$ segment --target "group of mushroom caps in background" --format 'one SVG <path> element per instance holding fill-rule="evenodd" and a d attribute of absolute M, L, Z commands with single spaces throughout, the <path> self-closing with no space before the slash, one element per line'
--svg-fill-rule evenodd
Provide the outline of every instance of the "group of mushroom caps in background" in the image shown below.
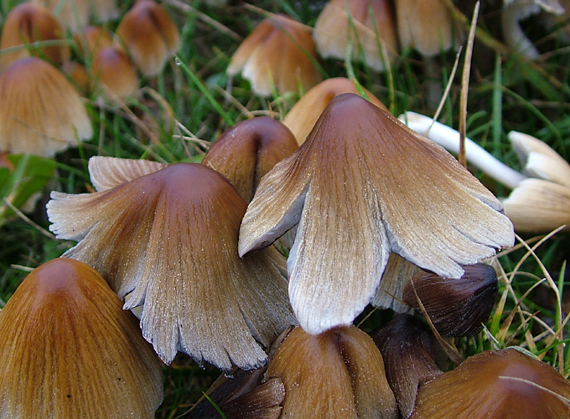
<path fill-rule="evenodd" d="M 369 91 L 369 102 L 358 95 L 352 80 L 328 79 L 309 90 L 281 122 L 262 116 L 238 123 L 214 142 L 201 163 L 166 163 L 92 156 L 88 168 L 95 192 L 75 195 L 53 191 L 47 207 L 50 229 L 60 238 L 79 242 L 60 258 L 40 266 L 27 277 L 0 313 L 0 364 L 8 367 L 0 377 L 0 418 L 59 417 L 118 417 L 151 418 L 162 401 L 161 360 L 168 365 L 180 350 L 200 364 L 208 362 L 236 378 L 228 378 L 210 396 L 229 418 L 311 417 L 376 418 L 569 417 L 570 384 L 553 368 L 514 349 L 488 352 L 467 359 L 451 372 L 444 372 L 446 363 L 430 329 L 417 317 L 402 313 L 370 337 L 351 323 L 369 304 L 403 313 L 413 308 L 424 313 L 442 336 L 466 336 L 479 332 L 492 309 L 497 290 L 496 270 L 479 262 L 514 244 L 514 229 L 500 201 L 446 151 L 396 120 Z M 189 416 L 200 418 L 219 417 L 211 402 L 198 403 Z M 244 73 L 268 73 L 279 91 L 278 70 L 250 70 L 242 57 L 229 64 L 244 67 Z M 276 17 L 279 27 L 300 43 L 288 18 Z M 265 29 L 255 35 L 261 41 L 277 36 Z M 304 64 L 297 61 L 295 86 L 300 81 Z M 130 310 L 138 310 L 138 321 Z"/>

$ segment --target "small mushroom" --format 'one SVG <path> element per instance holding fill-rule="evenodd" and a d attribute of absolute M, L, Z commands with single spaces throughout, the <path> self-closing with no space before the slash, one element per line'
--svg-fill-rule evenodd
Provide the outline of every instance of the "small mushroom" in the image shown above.
<path fill-rule="evenodd" d="M 3 52 L 0 56 L 0 72 L 5 71 L 13 61 L 33 55 L 50 60 L 56 65 L 61 65 L 70 58 L 70 49 L 63 39 L 64 31 L 59 23 L 49 10 L 37 4 L 26 2 L 14 7 L 7 15 L 1 31 L 0 48 Z M 57 41 L 61 41 L 61 45 L 33 47 L 29 44 L 40 41 Z M 22 48 L 12 52 L 4 51 L 18 46 Z"/>
<path fill-rule="evenodd" d="M 146 76 L 156 76 L 163 68 L 166 62 L 177 52 L 180 42 L 180 35 L 177 27 L 163 7 L 151 0 L 139 0 L 134 5 L 125 15 L 117 28 L 116 33 L 128 52 L 137 68 Z"/>
<path fill-rule="evenodd" d="M 260 23 L 250 35 L 243 41 L 234 54 L 228 67 L 227 72 L 231 77 L 241 73 L 244 78 L 250 81 L 253 91 L 260 96 L 270 96 L 274 88 L 280 93 L 284 93 L 288 91 L 308 90 L 319 82 L 321 77 L 314 63 L 317 59 L 314 43 L 308 30 L 300 23 L 284 15 L 272 15 Z"/>
<path fill-rule="evenodd" d="M 61 0 L 32 0 L 33 2 L 42 6 L 54 13 L 57 11 L 57 18 L 61 25 L 72 32 L 74 32 L 87 25 L 90 13 L 90 6 L 91 0 L 67 0 L 62 3 Z"/>
<path fill-rule="evenodd" d="M 89 25 L 83 28 L 74 34 L 73 39 L 78 47 L 81 54 L 86 57 L 94 57 L 100 50 L 113 45 L 113 40 L 111 32 L 102 27 Z"/>
<path fill-rule="evenodd" d="M 344 60 L 347 55 L 347 49 L 351 47 L 353 59 L 359 60 L 363 58 L 368 66 L 378 71 L 384 71 L 387 66 L 386 60 L 391 61 L 398 55 L 398 42 L 396 30 L 396 20 L 392 4 L 387 0 L 331 0 L 322 11 L 317 20 L 313 34 L 319 52 L 324 58 L 332 57 Z"/>
<path fill-rule="evenodd" d="M 299 144 L 304 143 L 310 132 L 321 114 L 332 99 L 341 94 L 346 93 L 351 93 L 358 94 L 358 91 L 353 81 L 343 77 L 326 79 L 309 90 L 290 110 L 284 118 L 283 122 L 293 133 Z M 365 89 L 365 91 L 371 103 L 379 107 L 387 110 L 380 100 L 375 97 L 372 93 Z"/>
<path fill-rule="evenodd" d="M 284 259 L 273 249 L 240 259 L 237 252 L 239 226 L 247 205 L 232 185 L 220 174 L 202 164 L 180 163 L 164 167 L 157 163 L 99 157 L 91 160 L 89 164 L 96 188 L 101 192 L 75 195 L 52 192 L 52 199 L 47 205 L 50 228 L 58 237 L 78 241 L 77 245 L 66 252 L 65 256 L 86 262 L 98 270 L 122 299 L 128 294 L 125 310 L 142 306 L 141 327 L 145 338 L 150 341 L 163 361 L 170 364 L 178 350 L 187 353 L 199 363 L 208 362 L 229 373 L 234 365 L 247 370 L 261 367 L 267 357 L 261 346 L 267 347 L 284 329 L 295 322 L 286 294 L 286 281 L 282 274 Z"/>
<path fill-rule="evenodd" d="M 341 417 L 346 419 L 367 418 L 376 418 L 395 419 L 398 415 L 394 396 L 387 382 L 381 353 L 368 335 L 354 326 L 336 328 L 319 335 L 311 335 L 298 327 L 291 332 L 278 349 L 266 372 L 267 380 L 276 377 L 281 379 L 285 388 L 282 418 L 328 418 Z"/>
<path fill-rule="evenodd" d="M 92 67 L 93 76 L 102 88 L 104 94 L 109 100 L 113 101 L 119 98 L 123 98 L 134 95 L 137 91 L 139 82 L 135 68 L 131 62 L 123 51 L 112 46 L 99 50 L 93 58 Z"/>
<path fill-rule="evenodd" d="M 472 264 L 495 253 L 495 249 L 514 245 L 514 232 L 509 219 L 503 214 L 500 202 L 452 156 L 439 146 L 410 130 L 391 115 L 358 96 L 348 93 L 334 98 L 320 117 L 306 142 L 290 157 L 277 164 L 262 180 L 244 217 L 240 231 L 239 252 L 242 256 L 253 250 L 264 248 L 298 223 L 297 234 L 287 262 L 289 277 L 289 297 L 300 325 L 309 333 L 318 334 L 339 325 L 349 325 L 371 300 L 378 288 L 391 251 L 421 267 L 447 277 L 458 278 L 464 273 L 461 265 Z"/>
<path fill-rule="evenodd" d="M 152 419 L 162 401 L 163 389 L 162 365 L 151 347 L 142 337 L 137 319 L 129 312 L 122 310 L 122 303 L 99 274 L 86 264 L 72 259 L 60 258 L 43 264 L 28 275 L 0 313 L 0 361 L 3 370 L 0 376 L 0 417 L 14 419 L 44 418 L 85 419 L 117 418 Z"/>
<path fill-rule="evenodd" d="M 77 91 L 69 82 L 63 74 L 46 62 L 38 58 L 30 57 L 15 61 L 0 77 L 0 151 L 12 153 L 29 153 L 51 158 L 56 153 L 91 137 L 93 132 L 88 115 Z"/>
<path fill-rule="evenodd" d="M 566 379 L 546 363 L 537 360 L 513 348 L 503 350 L 483 352 L 468 358 L 455 369 L 444 374 L 420 387 L 414 412 L 410 419 L 454 419 L 491 418 L 561 419 L 570 417 L 570 385 Z"/>
<path fill-rule="evenodd" d="M 236 188 L 246 202 L 250 202 L 261 179 L 277 163 L 292 154 L 298 147 L 294 136 L 285 125 L 269 117 L 258 117 L 241 122 L 227 131 L 213 143 L 201 163 L 212 168 L 225 176 Z"/>

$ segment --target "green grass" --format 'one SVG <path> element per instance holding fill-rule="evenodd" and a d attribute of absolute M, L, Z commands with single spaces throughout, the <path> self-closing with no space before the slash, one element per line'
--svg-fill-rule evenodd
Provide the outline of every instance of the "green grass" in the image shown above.
<path fill-rule="evenodd" d="M 269 99 L 260 99 L 251 92 L 248 81 L 235 77 L 229 99 L 225 92 L 228 80 L 225 70 L 239 42 L 235 35 L 245 37 L 262 18 L 250 9 L 233 5 L 221 10 L 207 7 L 196 1 L 189 1 L 190 6 L 197 8 L 216 24 L 174 5 L 167 6 L 180 29 L 183 47 L 157 78 L 141 80 L 141 86 L 148 86 L 144 97 L 152 99 L 160 98 L 158 116 L 154 115 L 148 105 L 132 98 L 122 107 L 103 103 L 94 97 L 85 100 L 95 131 L 92 140 L 57 156 L 55 174 L 43 191 L 43 196 L 35 211 L 24 217 L 11 217 L 0 229 L 0 308 L 4 305 L 30 270 L 58 256 L 74 244 L 57 240 L 47 232 L 49 224 L 44 209 L 50 190 L 78 193 L 90 191 L 86 162 L 90 156 L 101 155 L 128 158 L 147 158 L 165 162 L 199 161 L 209 143 L 234 124 L 247 118 L 249 113 L 285 115 L 298 98 L 298 94 L 276 95 Z M 468 102 L 467 135 L 515 169 L 520 166 L 507 140 L 507 133 L 512 130 L 528 133 L 545 141 L 566 158 L 570 157 L 570 49 L 564 48 L 549 54 L 531 68 L 524 67 L 519 56 L 488 49 L 483 57 L 474 57 Z M 553 366 L 567 377 L 570 373 L 570 350 L 566 312 L 570 307 L 564 288 L 568 284 L 566 261 L 570 255 L 570 241 L 567 234 L 559 232 L 533 248 L 539 241 L 531 236 L 524 236 L 514 249 L 498 256 L 494 265 L 502 272 L 497 305 L 484 331 L 475 337 L 456 339 L 453 343 L 464 358 L 480 351 L 518 344 Z M 356 79 L 385 103 L 396 116 L 407 110 L 428 114 L 420 55 L 406 49 L 391 67 L 391 76 L 376 73 L 356 61 L 350 67 Z M 212 367 L 200 368 L 186 356 L 179 354 L 171 366 L 165 369 L 165 402 L 156 415 L 160 418 L 181 417 L 202 394 L 219 373 Z M 319 9 L 308 7 L 307 2 L 281 1 L 260 1 L 257 5 L 269 11 L 293 14 L 307 25 L 314 25 Z M 459 119 L 460 74 L 454 80 L 440 118 L 442 122 L 457 128 Z M 324 73 L 331 77 L 347 75 L 345 62 L 330 59 L 321 62 Z M 443 84 L 447 83 L 455 58 L 454 52 L 441 56 Z M 392 317 L 388 312 L 373 312 L 363 326 L 369 330 Z M 482 178 L 483 182 L 499 196 L 509 192 L 489 179 Z M 1 7 L 3 14 L 13 6 L 13 2 L 3 2 Z M 114 29 L 118 22 L 110 22 L 109 29 Z M 486 23 L 483 15 L 480 24 L 483 29 Z M 545 277 L 543 285 L 532 288 Z M 128 2 L 120 7 L 127 10 Z"/>

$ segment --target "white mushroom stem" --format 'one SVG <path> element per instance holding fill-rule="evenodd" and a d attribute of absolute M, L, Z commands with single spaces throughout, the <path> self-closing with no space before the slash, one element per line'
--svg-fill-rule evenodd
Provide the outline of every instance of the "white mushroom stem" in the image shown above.
<path fill-rule="evenodd" d="M 469 138 L 465 138 L 465 149 L 467 161 L 485 173 L 504 185 L 512 189 L 518 186 L 522 180 L 528 177 L 514 170 L 497 159 Z M 459 132 L 426 116 L 412 112 L 407 112 L 399 117 L 406 125 L 415 131 L 427 137 L 445 148 L 449 151 L 455 153 L 459 153 L 460 136 Z"/>

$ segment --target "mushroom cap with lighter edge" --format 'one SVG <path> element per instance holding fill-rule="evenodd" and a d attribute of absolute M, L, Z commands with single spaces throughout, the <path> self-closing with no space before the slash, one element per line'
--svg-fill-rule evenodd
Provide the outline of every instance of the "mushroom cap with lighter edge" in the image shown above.
<path fill-rule="evenodd" d="M 102 274 L 121 298 L 127 297 L 125 309 L 142 306 L 141 327 L 145 338 L 150 341 L 163 361 L 170 364 L 178 350 L 187 353 L 199 363 L 209 362 L 228 373 L 234 365 L 246 370 L 260 367 L 268 358 L 261 346 L 267 347 L 279 333 L 295 321 L 286 294 L 287 283 L 283 276 L 284 260 L 275 248 L 241 259 L 237 252 L 239 226 L 247 205 L 236 190 L 222 175 L 201 164 L 185 163 L 166 165 L 146 161 L 97 157 L 90 159 L 89 166 L 98 192 L 75 195 L 53 192 L 47 206 L 52 231 L 59 237 L 80 242 L 63 255 L 89 263 Z"/>
<path fill-rule="evenodd" d="M 306 142 L 290 157 L 277 164 L 262 180 L 247 210 L 240 229 L 239 252 L 242 256 L 253 250 L 264 248 L 297 224 L 297 234 L 287 262 L 289 278 L 289 296 L 298 321 L 308 333 L 317 334 L 339 325 L 350 325 L 375 295 L 391 251 L 421 267 L 447 277 L 458 278 L 464 273 L 461 265 L 472 264 L 495 254 L 496 249 L 514 245 L 514 232 L 511 222 L 502 212 L 502 205 L 482 184 L 441 147 L 412 131 L 387 112 L 354 94 L 343 94 L 332 100 L 315 125 Z"/>
<path fill-rule="evenodd" d="M 152 348 L 143 338 L 137 320 L 133 314 L 122 309 L 122 302 L 98 273 L 86 264 L 72 259 L 58 258 L 39 266 L 25 279 L 0 313 L 0 361 L 3 371 L 0 375 L 0 419 L 56 418 L 61 419 L 91 418 L 96 419 L 111 418 L 152 419 L 163 398 L 162 365 Z"/>
<path fill-rule="evenodd" d="M 63 150 L 91 137 L 93 132 L 90 120 L 78 92 L 62 73 L 46 62 L 38 58 L 28 57 L 14 62 L 0 77 L 0 151 L 11 153 L 28 153 L 51 158 L 55 153 Z"/>

